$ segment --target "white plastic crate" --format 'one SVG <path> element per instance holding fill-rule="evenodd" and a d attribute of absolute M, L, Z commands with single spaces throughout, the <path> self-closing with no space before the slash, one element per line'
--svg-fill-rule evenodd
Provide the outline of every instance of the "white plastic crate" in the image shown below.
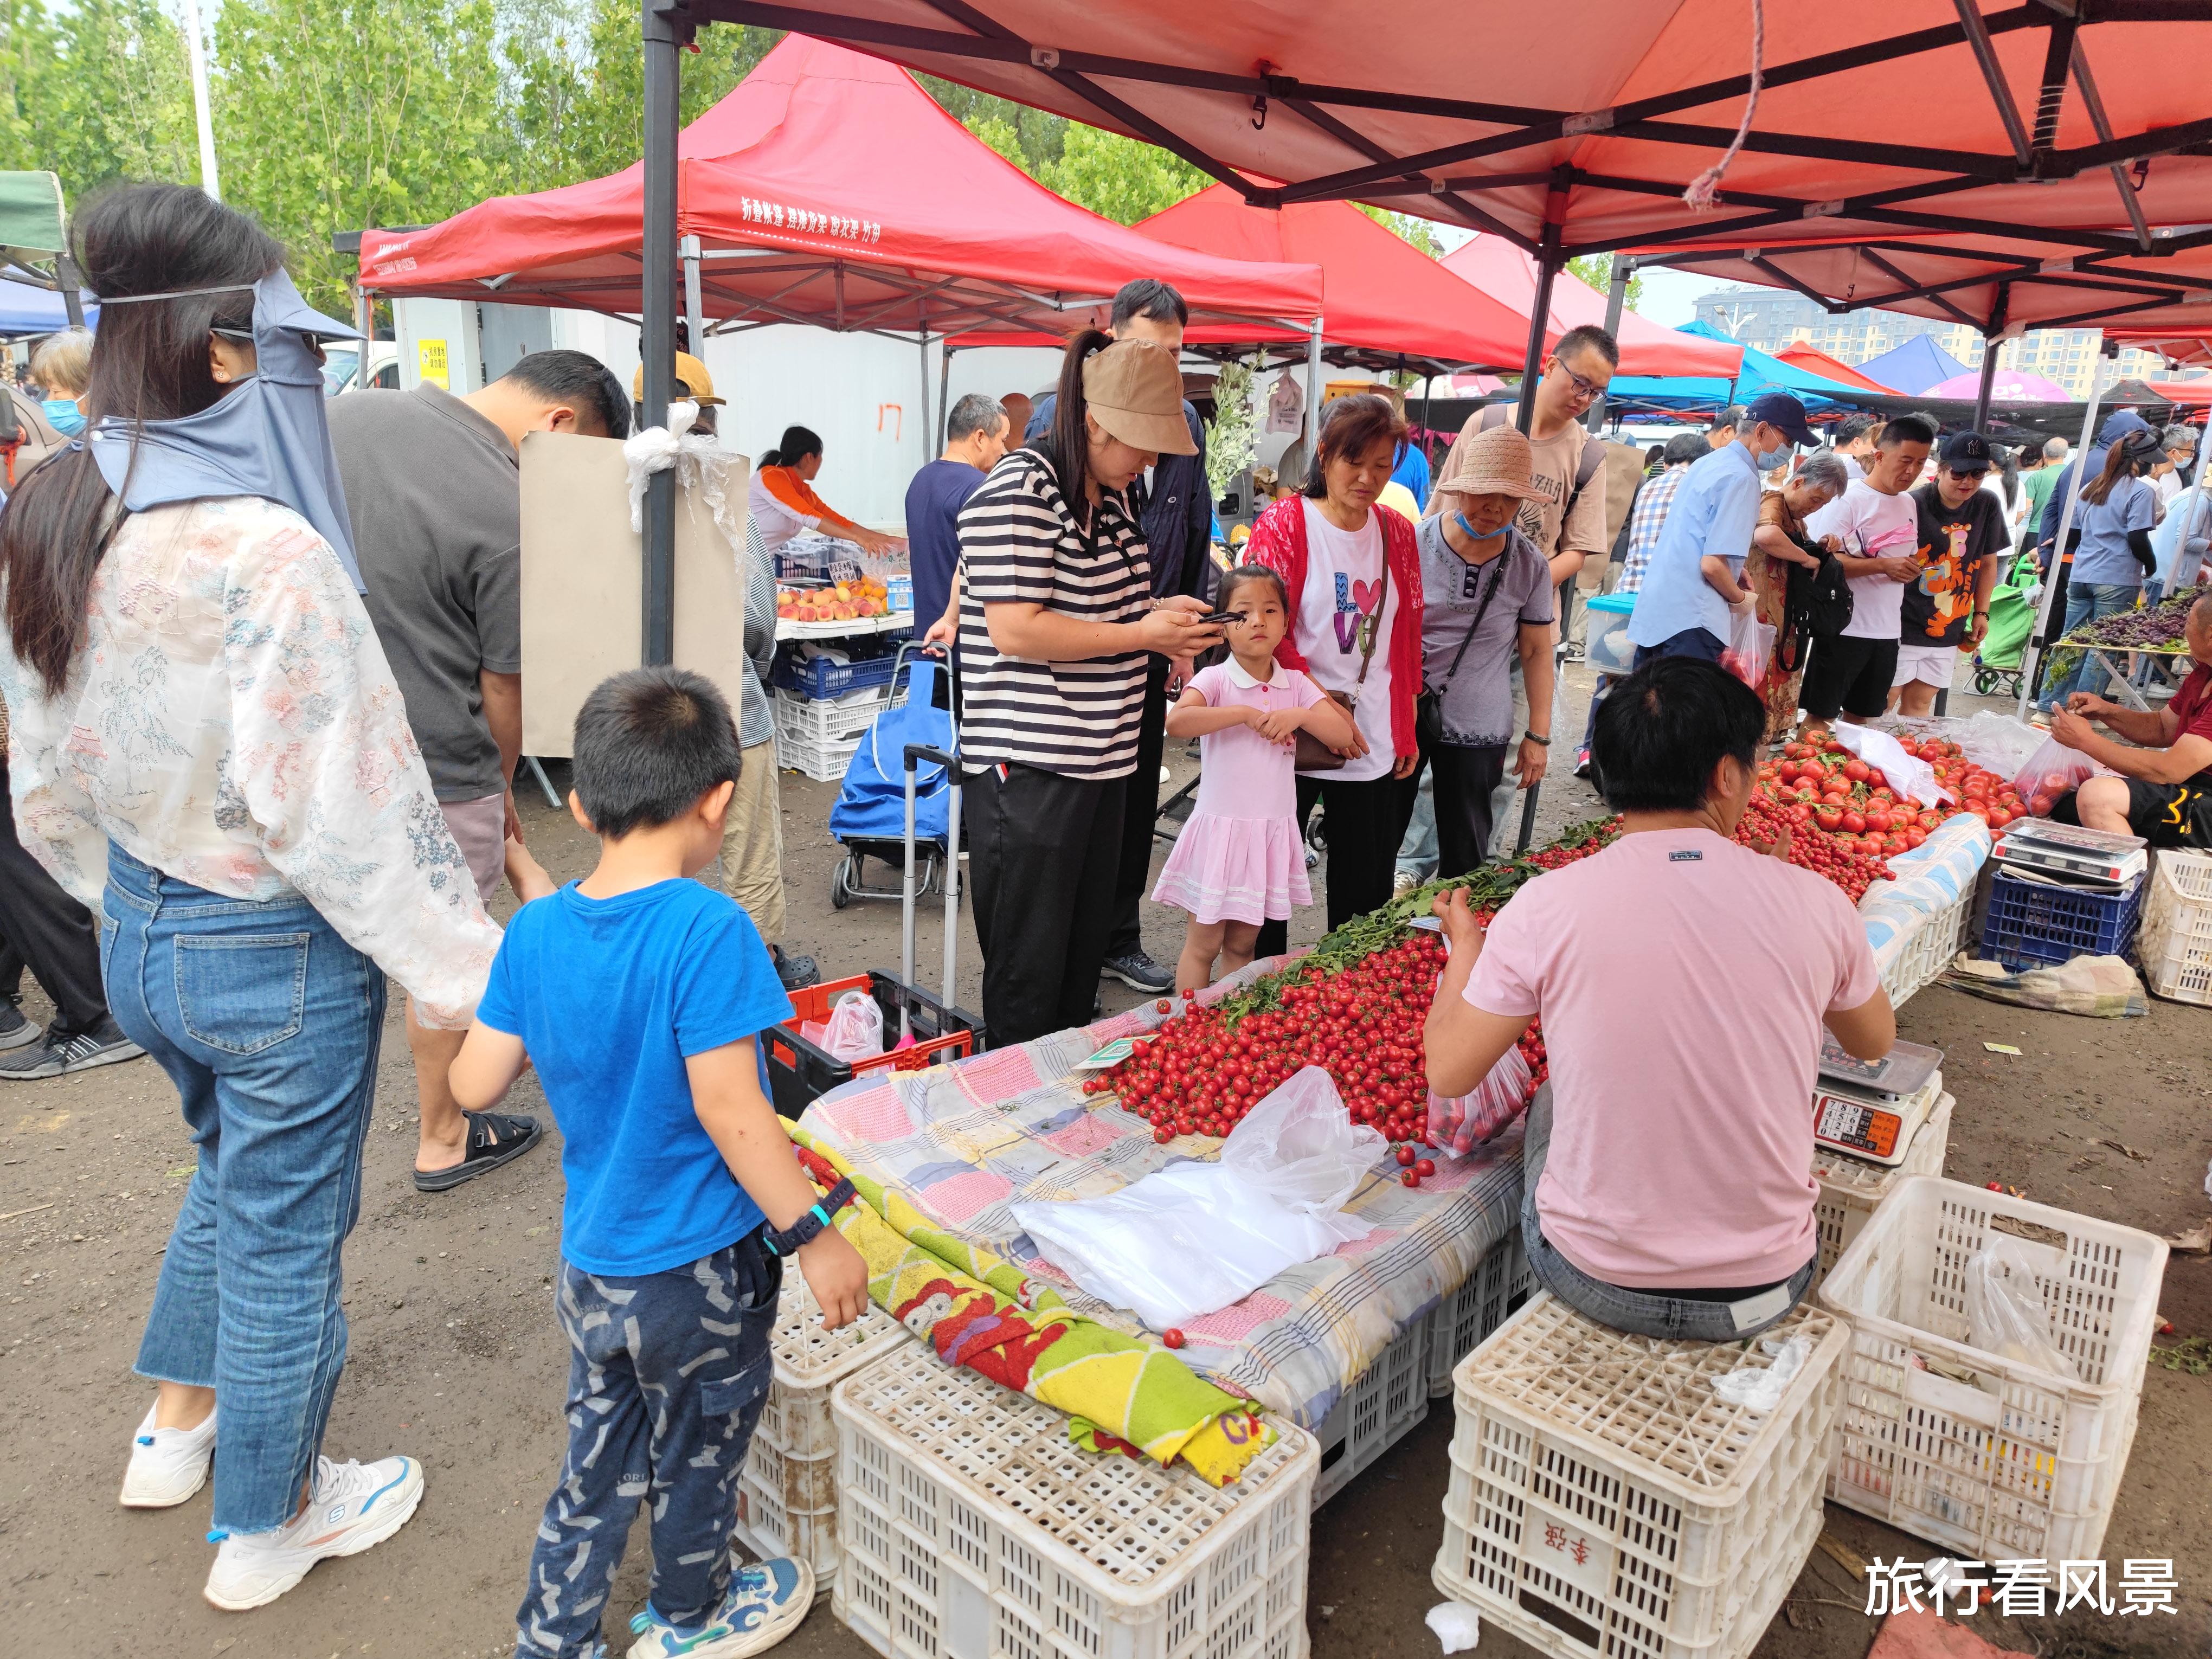
<path fill-rule="evenodd" d="M 1893 1007 L 1902 1006 L 1911 997 L 1941 976 L 1964 947 L 1974 897 L 1972 887 L 1961 896 L 1930 916 L 1907 938 L 1903 946 L 1881 978 Z"/>
<path fill-rule="evenodd" d="M 1425 1419 L 1429 1407 L 1427 1374 L 1428 1321 L 1414 1322 L 1346 1387 L 1316 1434 L 1322 1457 L 1311 1501 L 1316 1510 L 1378 1460 L 1384 1452 Z"/>
<path fill-rule="evenodd" d="M 1560 1659 L 1740 1659 L 1754 1647 L 1808 1559 L 1820 1527 L 1827 1445 L 1839 1403 L 1849 1335 L 1839 1321 L 1802 1306 L 1768 1335 L 1810 1339 L 1812 1353 L 1770 1413 L 1728 1405 L 1711 1389 L 1715 1376 L 1771 1363 L 1761 1344 L 1666 1343 L 1606 1329 L 1545 1292 L 1534 1298 L 1455 1370 L 1455 1423 L 1443 1545 L 1431 1575 L 1438 1589 L 1531 1648 Z"/>
<path fill-rule="evenodd" d="M 1432 1398 L 1452 1394 L 1452 1373 L 1457 1364 L 1488 1337 L 1534 1292 L 1534 1282 L 1522 1240 L 1517 1206 L 1506 1235 L 1492 1247 L 1459 1289 L 1444 1297 L 1428 1317 L 1427 1390 Z"/>
<path fill-rule="evenodd" d="M 1943 1175 L 1954 1100 L 1948 1092 L 1940 1094 L 1936 1104 L 1909 1144 L 1905 1158 L 1894 1167 L 1873 1164 L 1817 1143 L 1811 1171 L 1821 1188 L 1814 1206 L 1820 1253 L 1814 1288 L 1818 1286 L 1899 1180 L 1914 1175 L 1938 1176 Z"/>
<path fill-rule="evenodd" d="M 2212 854 L 2170 849 L 2157 853 L 2136 951 L 2152 992 L 2164 999 L 2212 1006 Z"/>
<path fill-rule="evenodd" d="M 773 694 L 773 713 L 778 738 L 824 745 L 863 733 L 877 717 L 894 704 L 890 686 L 861 687 L 836 696 L 814 699 L 778 688 Z"/>
<path fill-rule="evenodd" d="M 821 743 L 803 737 L 791 736 L 779 731 L 777 739 L 779 764 L 818 781 L 842 782 L 848 766 L 865 737 L 860 736 Z"/>
<path fill-rule="evenodd" d="M 1850 1322 L 1853 1340 L 1828 1492 L 1834 1500 L 1968 1559 L 2096 1559 L 2131 1444 L 2167 1246 L 2148 1233 L 1953 1182 L 1914 1176 L 1899 1182 L 1821 1285 L 1820 1301 Z M 1969 1345 L 1964 1290 L 1966 1263 L 1996 1231 L 2013 1236 L 2039 1263 L 2034 1283 L 2053 1315 L 2052 1342 L 2080 1370 L 2077 1381 Z"/>
<path fill-rule="evenodd" d="M 1186 1468 L 1084 1450 L 1068 1439 L 1066 1416 L 969 1370 L 946 1366 L 923 1344 L 902 1346 L 835 1388 L 842 1492 L 834 1613 L 875 1651 L 900 1659 L 1301 1659 L 1305 1653 L 1310 1495 L 1319 1462 L 1314 1438 L 1289 1425 L 1231 1485 L 1216 1491 Z"/>
<path fill-rule="evenodd" d="M 872 1304 L 861 1318 L 834 1333 L 823 1329 L 819 1308 L 796 1267 L 787 1267 L 773 1345 L 775 1375 L 739 1479 L 736 1532 L 740 1541 L 763 1559 L 786 1555 L 809 1561 L 822 1588 L 836 1571 L 836 1437 L 829 1395 L 835 1383 L 894 1348 L 915 1340 L 902 1325 Z"/>

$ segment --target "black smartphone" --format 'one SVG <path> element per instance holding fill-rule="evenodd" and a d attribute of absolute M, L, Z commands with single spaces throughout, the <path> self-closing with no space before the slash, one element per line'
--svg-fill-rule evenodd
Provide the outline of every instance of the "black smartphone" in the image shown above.
<path fill-rule="evenodd" d="M 1200 624 L 1217 624 L 1230 622 L 1242 622 L 1247 619 L 1248 613 L 1240 611 L 1216 611 L 1200 617 L 1198 620 Z"/>

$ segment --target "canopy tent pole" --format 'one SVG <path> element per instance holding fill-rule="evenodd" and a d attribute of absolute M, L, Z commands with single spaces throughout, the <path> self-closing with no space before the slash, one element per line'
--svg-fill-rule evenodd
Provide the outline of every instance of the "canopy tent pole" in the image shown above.
<path fill-rule="evenodd" d="M 1605 325 L 1607 333 L 1617 337 L 1625 308 L 1627 287 L 1635 267 L 1633 260 L 1624 255 L 1616 253 L 1611 258 L 1611 279 L 1608 291 Z M 1594 401 L 1585 422 L 1586 428 L 1594 434 L 1601 429 L 1606 413 L 1604 399 Z"/>
<path fill-rule="evenodd" d="M 1544 343 L 1555 277 L 1561 263 L 1557 224 L 1547 223 L 1537 260 L 1537 274 L 1516 424 L 1525 435 L 1532 431 L 1534 392 L 1544 350 Z M 1516 856 L 1525 852 L 1532 842 L 1540 792 L 1540 781 L 1527 790 L 1515 848 Z M 1564 653 L 1563 644 L 1554 643 L 1555 675 Z M 1565 616 L 1561 611 L 1559 641 L 1565 639 Z"/>
<path fill-rule="evenodd" d="M 2094 374 L 2077 449 L 2069 468 L 2075 475 L 2070 486 L 2063 472 L 2057 487 L 2066 492 L 2055 537 L 2035 629 L 2032 632 L 2023 661 L 2016 718 L 2026 720 L 2036 678 L 2051 638 L 2053 606 L 2066 585 L 2065 551 L 2082 484 L 2086 482 L 2087 459 L 2095 431 L 2103 388 L 2101 372 Z"/>
<path fill-rule="evenodd" d="M 1306 465 L 1310 472 L 1316 459 L 1322 382 L 1322 320 L 1317 315 L 1310 325 L 1306 362 L 1306 410 L 1303 440 Z"/>
<path fill-rule="evenodd" d="M 643 9 L 644 121 L 641 331 L 644 393 L 641 419 L 644 425 L 665 427 L 673 393 L 677 288 L 678 152 L 681 76 L 680 50 L 693 34 L 691 21 L 680 0 L 646 0 Z M 672 469 L 649 473 L 644 497 L 641 663 L 648 666 L 672 662 L 672 586 L 675 479 Z"/>
<path fill-rule="evenodd" d="M 948 338 L 940 344 L 940 371 L 938 398 L 938 419 L 936 429 L 936 448 L 933 454 L 940 453 L 949 441 L 949 384 L 951 357 L 954 349 Z M 925 456 L 925 464 L 932 456 Z"/>
<path fill-rule="evenodd" d="M 1972 425 L 1976 433 L 1984 433 L 1987 426 L 1992 394 L 1993 382 L 2001 342 L 1995 334 L 1984 336 L 1984 359 L 1980 369 Z"/>
<path fill-rule="evenodd" d="M 704 330 L 701 271 L 701 242 L 697 236 L 684 236 L 678 244 L 683 270 L 686 325 L 686 349 L 703 361 Z"/>
<path fill-rule="evenodd" d="M 921 394 L 920 419 L 918 422 L 918 437 L 927 451 L 931 434 L 929 333 L 925 318 L 920 331 Z M 924 459 L 925 464 L 929 458 L 926 453 Z"/>
<path fill-rule="evenodd" d="M 70 253 L 64 249 L 57 254 L 56 264 L 57 285 L 60 291 L 68 325 L 74 329 L 85 326 L 81 296 L 82 276 Z"/>

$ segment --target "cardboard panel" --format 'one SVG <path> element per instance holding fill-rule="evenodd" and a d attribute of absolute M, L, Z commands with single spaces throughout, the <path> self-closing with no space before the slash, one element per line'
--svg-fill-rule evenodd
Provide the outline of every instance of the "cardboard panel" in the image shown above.
<path fill-rule="evenodd" d="M 609 675 L 639 665 L 641 653 L 642 538 L 630 528 L 626 469 L 619 441 L 537 432 L 522 447 L 521 634 L 523 654 L 524 750 L 544 758 L 570 756 L 575 714 L 592 689 Z M 699 491 L 678 488 L 674 582 L 676 663 L 713 679 L 737 710 L 742 695 L 756 696 L 743 654 L 743 589 L 736 548 L 717 526 Z M 725 488 L 734 513 L 744 514 L 750 462 L 732 455 Z"/>

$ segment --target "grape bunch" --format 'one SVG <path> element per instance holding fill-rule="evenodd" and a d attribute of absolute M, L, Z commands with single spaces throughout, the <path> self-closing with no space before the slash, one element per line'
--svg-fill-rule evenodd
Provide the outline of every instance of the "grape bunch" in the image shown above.
<path fill-rule="evenodd" d="M 2069 644 L 2138 650 L 2171 650 L 2178 647 L 2184 635 L 2187 613 L 2206 589 L 2200 587 L 2185 590 L 2155 605 L 2116 613 L 2085 623 L 2066 636 Z"/>

